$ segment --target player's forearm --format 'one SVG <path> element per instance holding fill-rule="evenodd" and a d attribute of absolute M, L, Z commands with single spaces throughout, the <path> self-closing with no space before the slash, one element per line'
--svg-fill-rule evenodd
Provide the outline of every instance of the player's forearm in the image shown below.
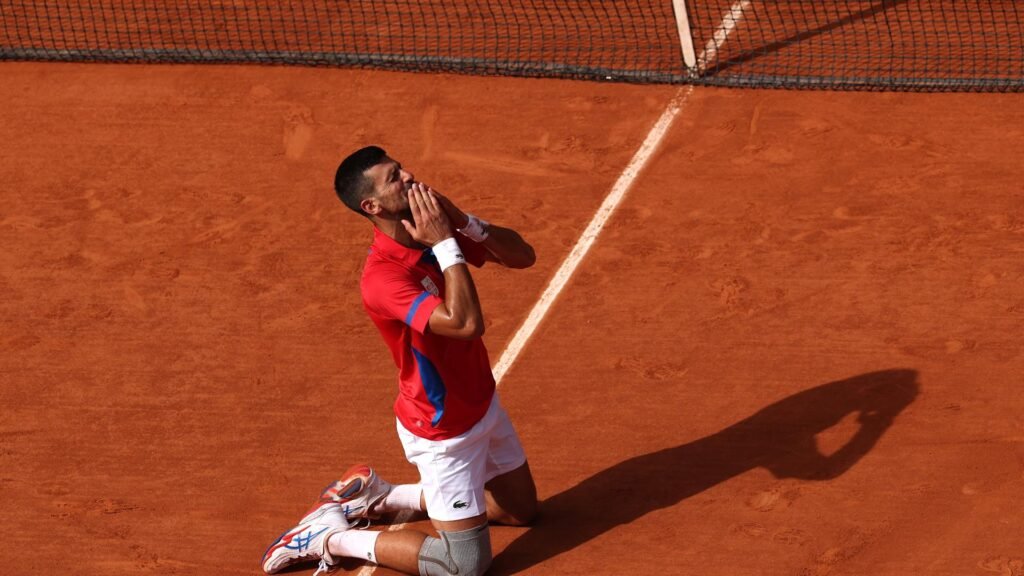
<path fill-rule="evenodd" d="M 483 246 L 504 266 L 518 269 L 527 268 L 533 265 L 536 260 L 535 253 L 531 245 L 524 240 L 518 233 L 510 229 L 492 225 L 488 229 L 488 236 L 483 242 Z"/>
<path fill-rule="evenodd" d="M 514 268 L 526 268 L 532 266 L 536 259 L 533 248 L 514 230 L 493 225 L 482 221 L 476 217 L 466 213 L 456 206 L 447 198 L 442 195 L 437 195 L 440 202 L 449 217 L 454 229 L 458 230 L 465 236 L 474 241 L 478 241 L 485 236 L 482 243 L 495 260 L 507 267 Z"/>
<path fill-rule="evenodd" d="M 444 273 L 445 279 L 444 307 L 445 311 L 445 328 L 450 336 L 459 338 L 472 339 L 481 337 L 484 332 L 484 323 L 483 316 L 475 286 L 467 265 L 460 264 L 447 268 Z"/>

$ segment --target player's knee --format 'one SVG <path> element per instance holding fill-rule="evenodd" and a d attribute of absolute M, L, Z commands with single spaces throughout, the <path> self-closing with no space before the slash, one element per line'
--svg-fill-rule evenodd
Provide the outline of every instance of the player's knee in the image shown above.
<path fill-rule="evenodd" d="M 467 530 L 455 532 L 439 531 L 440 538 L 428 537 L 421 548 L 419 555 L 419 571 L 421 576 L 482 576 L 490 566 L 492 560 L 491 543 L 487 524 Z"/>

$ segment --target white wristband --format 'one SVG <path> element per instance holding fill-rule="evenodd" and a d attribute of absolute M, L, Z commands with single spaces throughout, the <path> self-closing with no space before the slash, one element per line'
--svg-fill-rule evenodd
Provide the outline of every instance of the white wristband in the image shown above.
<path fill-rule="evenodd" d="M 452 237 L 439 242 L 432 247 L 432 251 L 437 261 L 442 273 L 449 267 L 459 264 L 465 264 L 466 260 L 460 248 L 456 239 Z"/>
<path fill-rule="evenodd" d="M 490 223 L 471 214 L 467 214 L 468 222 L 463 228 L 457 229 L 458 232 L 475 242 L 483 242 L 489 235 L 488 229 Z"/>

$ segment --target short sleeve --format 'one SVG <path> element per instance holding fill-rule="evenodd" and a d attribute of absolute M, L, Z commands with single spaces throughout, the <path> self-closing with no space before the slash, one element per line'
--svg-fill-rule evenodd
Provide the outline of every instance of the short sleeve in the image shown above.
<path fill-rule="evenodd" d="M 364 304 L 368 311 L 384 318 L 402 321 L 420 333 L 425 333 L 432 311 L 442 303 L 442 299 L 428 292 L 423 285 L 416 281 L 408 270 L 400 267 L 378 266 L 372 275 L 364 276 L 361 288 Z"/>

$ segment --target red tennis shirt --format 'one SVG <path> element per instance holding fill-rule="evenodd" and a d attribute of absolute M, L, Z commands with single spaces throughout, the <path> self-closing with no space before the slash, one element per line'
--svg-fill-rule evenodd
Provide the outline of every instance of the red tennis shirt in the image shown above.
<path fill-rule="evenodd" d="M 444 278 L 431 251 L 405 247 L 374 227 L 374 240 L 367 257 L 361 280 L 361 291 L 364 307 L 382 335 L 399 370 L 399 393 L 393 408 L 399 422 L 413 434 L 431 440 L 449 439 L 466 432 L 485 415 L 496 387 L 486 349 L 481 338 L 462 340 L 436 335 L 428 331 L 428 321 L 434 309 L 443 302 L 445 286 Z M 486 250 L 480 244 L 458 237 L 459 244 L 467 261 L 477 267 L 484 265 Z"/>

